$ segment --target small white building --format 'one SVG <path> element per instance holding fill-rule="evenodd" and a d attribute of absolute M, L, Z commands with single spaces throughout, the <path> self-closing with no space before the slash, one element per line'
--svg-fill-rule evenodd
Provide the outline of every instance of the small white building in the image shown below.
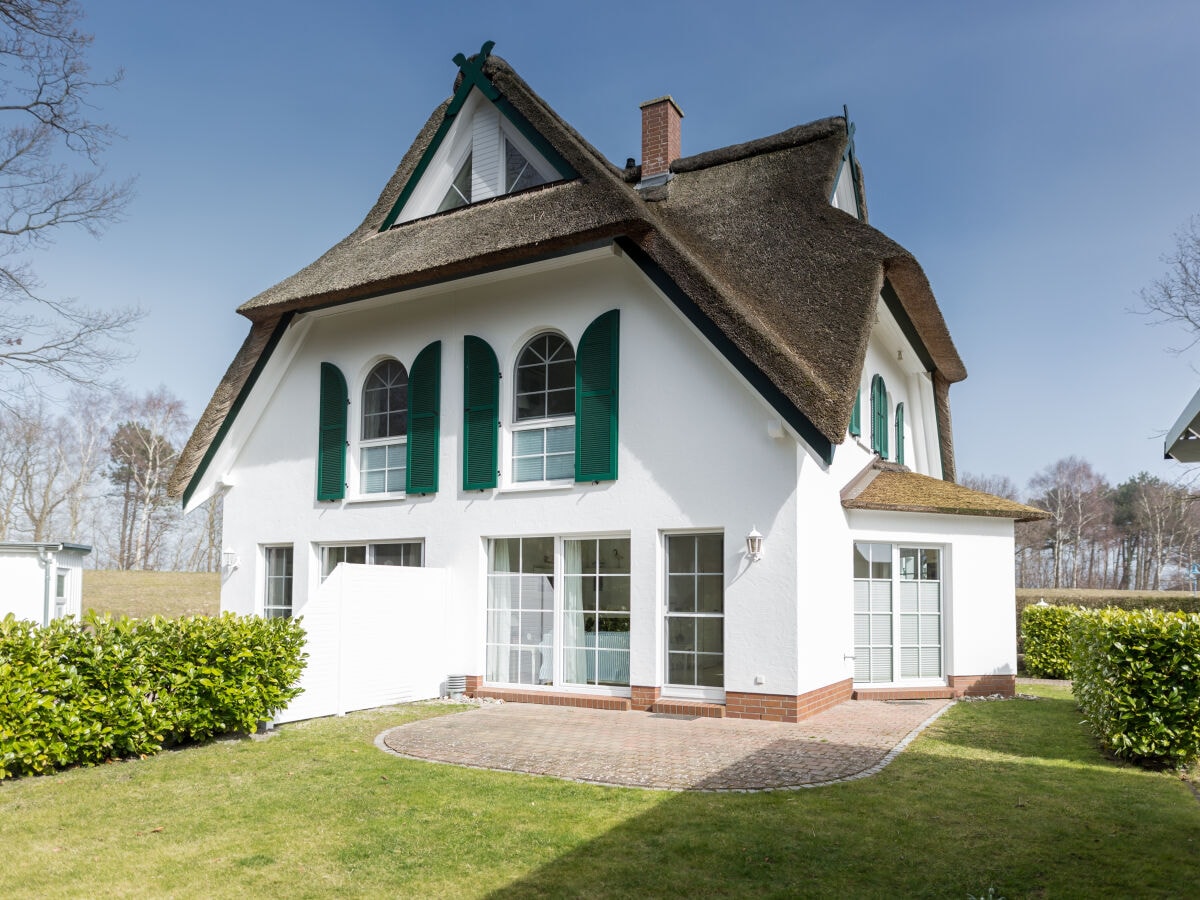
<path fill-rule="evenodd" d="M 850 123 L 838 116 L 723 149 L 682 158 L 680 109 L 669 96 L 643 104 L 642 164 L 610 164 L 486 46 L 460 65 L 453 96 L 435 110 L 360 228 L 311 265 L 240 307 L 252 328 L 184 451 L 170 485 L 189 509 L 222 493 L 227 557 L 221 608 L 245 614 L 304 615 L 312 658 L 295 717 L 438 693 L 450 673 L 463 673 L 472 692 L 529 701 L 701 712 L 795 721 L 848 698 L 1012 693 L 1016 677 L 1012 523 L 1041 511 L 955 486 L 948 386 L 966 375 L 922 269 L 908 252 L 868 225 Z"/>
<path fill-rule="evenodd" d="M 91 546 L 56 542 L 0 542 L 0 618 L 11 613 L 16 617 L 46 625 L 53 619 L 81 615 L 83 558 L 91 552 Z"/>

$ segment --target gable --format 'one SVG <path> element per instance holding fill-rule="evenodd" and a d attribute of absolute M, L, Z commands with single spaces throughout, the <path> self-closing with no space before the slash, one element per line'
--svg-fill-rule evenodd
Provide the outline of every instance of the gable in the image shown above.
<path fill-rule="evenodd" d="M 578 177 L 574 168 L 556 151 L 551 143 L 513 106 L 482 71 L 494 42 L 485 42 L 479 54 L 468 59 L 459 54 L 453 60 L 460 66 L 460 79 L 437 130 L 381 226 L 380 231 L 420 218 L 555 181 Z"/>
<path fill-rule="evenodd" d="M 859 188 L 859 170 L 848 148 L 849 132 L 842 117 L 824 119 L 768 137 L 674 161 L 668 182 L 644 193 L 635 189 L 638 167 L 616 168 L 564 121 L 504 61 L 490 55 L 490 42 L 474 58 L 455 57 L 460 69 L 453 96 L 434 111 L 359 227 L 313 263 L 238 307 L 255 324 L 249 339 L 215 393 L 173 475 L 171 491 L 180 494 L 208 462 L 274 346 L 269 339 L 284 316 L 456 281 L 614 243 L 626 250 L 750 383 L 826 459 L 845 438 L 880 289 L 887 278 L 931 359 L 943 458 L 952 461 L 947 386 L 966 376 L 924 274 L 911 255 L 876 230 L 831 205 L 844 168 Z M 532 186 L 504 164 L 519 157 L 547 182 Z M 437 213 L 458 176 L 463 200 L 471 202 Z M 476 148 L 489 141 L 500 157 L 475 165 Z M 469 183 L 463 165 L 472 156 Z"/>

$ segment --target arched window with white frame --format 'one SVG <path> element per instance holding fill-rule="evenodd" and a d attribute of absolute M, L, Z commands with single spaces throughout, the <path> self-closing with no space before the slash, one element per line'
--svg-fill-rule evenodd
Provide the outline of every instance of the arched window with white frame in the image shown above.
<path fill-rule="evenodd" d="M 372 369 L 363 383 L 359 465 L 360 494 L 404 492 L 406 484 L 408 415 L 408 373 L 403 365 L 395 359 L 385 359 Z"/>
<path fill-rule="evenodd" d="M 524 345 L 517 358 L 514 382 L 512 441 L 512 478 L 514 482 L 560 481 L 575 478 L 575 407 L 576 366 L 575 353 L 569 341 L 559 333 L 548 331 L 537 334 Z"/>

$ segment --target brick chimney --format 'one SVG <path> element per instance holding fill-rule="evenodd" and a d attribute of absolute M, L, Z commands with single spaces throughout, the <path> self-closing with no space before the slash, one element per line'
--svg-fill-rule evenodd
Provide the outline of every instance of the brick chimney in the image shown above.
<path fill-rule="evenodd" d="M 641 103 L 642 119 L 642 152 L 641 185 L 648 186 L 665 183 L 669 176 L 669 164 L 681 156 L 681 120 L 684 115 L 670 95 Z"/>

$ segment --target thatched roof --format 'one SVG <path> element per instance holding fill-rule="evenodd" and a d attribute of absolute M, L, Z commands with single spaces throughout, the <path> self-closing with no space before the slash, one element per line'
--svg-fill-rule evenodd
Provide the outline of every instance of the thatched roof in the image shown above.
<path fill-rule="evenodd" d="M 250 336 L 215 394 L 180 459 L 169 488 L 182 494 L 205 463 L 248 385 L 259 355 L 270 352 L 269 335 L 282 315 L 347 302 L 512 265 L 604 241 L 617 242 L 673 299 L 826 459 L 845 437 L 881 287 L 890 282 L 934 365 L 935 384 L 959 381 L 966 375 L 921 268 L 909 253 L 879 232 L 829 204 L 849 137 L 844 118 L 829 118 L 762 139 L 674 161 L 670 182 L 642 194 L 631 184 L 637 170 L 618 169 L 568 125 L 500 58 L 488 57 L 481 70 L 505 101 L 542 136 L 579 176 L 380 230 L 445 118 L 450 99 L 436 109 L 360 226 L 315 262 L 243 304 L 238 311 L 253 322 Z M 947 404 L 937 404 L 944 470 L 952 478 L 953 455 Z"/>
<path fill-rule="evenodd" d="M 1007 518 L 1023 522 L 1047 518 L 1049 514 L 1045 511 L 991 494 L 966 488 L 950 482 L 915 473 L 900 465 L 877 461 L 846 487 L 842 494 L 842 505 L 847 508 Z"/>

